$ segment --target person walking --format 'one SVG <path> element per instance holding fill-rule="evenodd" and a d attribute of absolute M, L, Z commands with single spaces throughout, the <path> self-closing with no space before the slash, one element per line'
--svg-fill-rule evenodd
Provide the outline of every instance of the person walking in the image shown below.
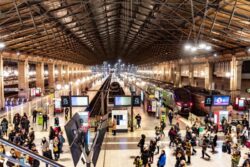
<path fill-rule="evenodd" d="M 34 109 L 32 113 L 33 121 L 33 123 L 36 123 L 37 113 L 38 113 L 36 109 Z"/>
<path fill-rule="evenodd" d="M 133 163 L 135 166 L 136 167 L 142 167 L 143 163 L 140 156 L 136 156 L 136 157 Z"/>
<path fill-rule="evenodd" d="M 112 126 L 113 136 L 116 136 L 116 130 L 117 122 L 115 118 L 113 120 Z"/>
<path fill-rule="evenodd" d="M 171 110 L 169 110 L 168 116 L 170 124 L 171 125 L 172 125 L 173 115 L 173 111 Z"/>
<path fill-rule="evenodd" d="M 53 160 L 52 155 L 52 151 L 48 148 L 50 147 L 47 147 L 43 149 L 43 156 L 49 159 Z M 46 163 L 46 167 L 49 167 L 48 163 L 47 165 Z"/>
<path fill-rule="evenodd" d="M 146 136 L 143 134 L 142 133 L 141 138 L 137 146 L 140 148 L 140 152 L 142 153 L 144 148 Z"/>
<path fill-rule="evenodd" d="M 162 150 L 161 154 L 157 163 L 157 167 L 164 167 L 166 163 L 166 157 L 165 150 Z"/>
<path fill-rule="evenodd" d="M 147 148 L 143 148 L 143 150 L 141 154 L 141 158 L 143 162 L 144 167 L 146 167 L 150 166 L 149 161 L 150 154 L 148 149 Z"/>
<path fill-rule="evenodd" d="M 42 141 L 41 142 L 42 150 L 46 150 L 47 147 L 49 147 L 49 143 L 46 139 L 46 137 L 43 137 Z"/>
<path fill-rule="evenodd" d="M 63 136 L 63 132 L 62 131 L 61 132 L 60 131 L 58 136 L 59 142 L 59 152 L 62 153 L 63 153 L 62 147 L 63 149 L 63 145 L 65 142 L 65 138 Z"/>
<path fill-rule="evenodd" d="M 191 157 L 192 151 L 191 150 L 192 146 L 190 142 L 191 141 L 186 140 L 185 149 L 187 158 L 187 162 L 185 163 L 190 164 L 191 164 Z"/>
<path fill-rule="evenodd" d="M 46 112 L 44 112 L 43 117 L 43 130 L 48 130 L 47 129 L 47 126 L 48 116 Z M 46 126 L 46 129 L 45 128 Z"/>
<path fill-rule="evenodd" d="M 8 120 L 5 118 L 3 118 L 3 120 L 1 122 L 2 131 L 3 135 L 7 136 L 8 124 Z"/>
<path fill-rule="evenodd" d="M 210 154 L 209 156 L 206 152 L 208 145 L 207 138 L 205 137 L 202 144 L 202 157 L 204 160 L 205 156 L 209 157 L 207 158 L 210 159 Z"/>
<path fill-rule="evenodd" d="M 165 137 L 164 129 L 166 128 L 166 124 L 163 119 L 160 124 L 160 129 L 161 135 Z"/>
<path fill-rule="evenodd" d="M 65 109 L 65 119 L 67 122 L 68 118 L 69 108 L 67 106 Z"/>
<path fill-rule="evenodd" d="M 59 141 L 58 137 L 55 137 L 53 141 L 53 150 L 55 162 L 56 160 L 57 162 L 60 157 L 59 142 Z"/>
<path fill-rule="evenodd" d="M 139 113 L 138 113 L 135 118 L 137 122 L 137 127 L 140 128 L 141 128 L 141 119 L 142 119 Z"/>

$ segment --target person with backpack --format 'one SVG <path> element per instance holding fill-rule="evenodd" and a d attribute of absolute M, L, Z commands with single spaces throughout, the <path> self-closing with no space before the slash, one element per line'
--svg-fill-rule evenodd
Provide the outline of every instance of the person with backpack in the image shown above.
<path fill-rule="evenodd" d="M 143 165 L 143 163 L 140 156 L 136 156 L 136 157 L 133 163 L 135 166 L 136 167 L 142 167 Z"/>
<path fill-rule="evenodd" d="M 159 158 L 157 163 L 157 167 L 164 167 L 166 163 L 166 157 L 165 150 L 162 150 L 162 152 Z"/>
<path fill-rule="evenodd" d="M 65 143 L 65 138 L 63 136 L 62 130 L 61 133 L 60 131 L 58 136 L 59 142 L 59 152 L 62 153 L 63 153 L 62 149 L 63 147 L 63 143 Z"/>
<path fill-rule="evenodd" d="M 53 150 L 55 161 L 59 161 L 58 160 L 60 157 L 59 142 L 59 141 L 58 137 L 55 137 L 53 141 Z"/>

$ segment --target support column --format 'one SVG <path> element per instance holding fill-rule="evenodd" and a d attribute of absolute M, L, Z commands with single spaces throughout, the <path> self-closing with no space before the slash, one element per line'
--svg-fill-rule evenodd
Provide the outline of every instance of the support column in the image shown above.
<path fill-rule="evenodd" d="M 70 66 L 66 65 L 64 67 L 65 74 L 64 72 L 64 83 L 67 84 L 69 83 L 69 67 Z"/>
<path fill-rule="evenodd" d="M 231 70 L 230 68 L 231 72 L 230 83 L 231 99 L 234 101 L 236 97 L 240 94 L 241 88 L 242 72 L 242 66 L 243 62 L 238 60 L 237 61 L 235 55 L 233 58 L 232 56 L 231 66 Z"/>
<path fill-rule="evenodd" d="M 60 64 L 57 65 L 58 75 L 58 84 L 63 84 L 63 71 L 62 73 L 63 69 L 63 66 Z"/>
<path fill-rule="evenodd" d="M 175 81 L 174 85 L 178 87 L 181 87 L 182 83 L 181 82 L 181 66 L 177 61 L 175 64 Z"/>
<path fill-rule="evenodd" d="M 23 61 L 19 61 L 18 64 L 18 84 L 19 92 L 19 96 L 26 96 L 24 97 L 29 98 L 29 77 L 28 70 L 29 64 L 28 66 L 28 61 L 27 59 Z"/>
<path fill-rule="evenodd" d="M 40 87 L 42 92 L 43 94 L 45 90 L 44 77 L 44 63 L 37 63 L 36 66 L 36 87 Z"/>
<path fill-rule="evenodd" d="M 48 63 L 48 84 L 50 89 L 54 89 L 55 87 L 55 67 L 54 63 L 50 63 L 49 65 Z"/>
<path fill-rule="evenodd" d="M 3 70 L 4 72 L 3 67 L 3 57 L 1 53 L 0 56 L 0 109 L 3 109 L 5 106 L 4 90 L 4 77 Z"/>
<path fill-rule="evenodd" d="M 190 61 L 189 68 L 189 85 L 193 86 L 194 84 L 194 80 L 193 69 L 193 65 Z"/>
<path fill-rule="evenodd" d="M 205 89 L 209 89 L 210 90 L 212 89 L 213 75 L 213 64 L 209 62 L 208 61 L 205 65 Z"/>

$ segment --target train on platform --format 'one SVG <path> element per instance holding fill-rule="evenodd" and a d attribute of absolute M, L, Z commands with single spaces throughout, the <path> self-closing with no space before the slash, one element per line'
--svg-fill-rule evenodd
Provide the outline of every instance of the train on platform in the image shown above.
<path fill-rule="evenodd" d="M 204 116 L 209 113 L 209 108 L 204 105 L 205 97 L 208 96 L 214 95 L 218 95 L 222 94 L 220 92 L 215 90 L 210 90 L 212 91 L 203 88 L 190 86 L 184 86 L 183 88 L 187 89 L 190 93 L 191 91 L 191 95 L 193 103 L 192 113 L 198 116 Z"/>
<path fill-rule="evenodd" d="M 157 104 L 164 106 L 164 108 L 168 110 L 172 110 L 175 113 L 177 113 L 186 118 L 188 118 L 189 114 L 192 110 L 193 103 L 192 100 L 191 92 L 187 89 L 183 88 L 177 88 L 172 85 L 174 84 L 168 83 L 162 83 L 164 82 L 157 83 L 155 80 L 152 85 L 150 83 L 146 90 L 147 107 L 147 111 L 150 112 L 156 112 Z"/>

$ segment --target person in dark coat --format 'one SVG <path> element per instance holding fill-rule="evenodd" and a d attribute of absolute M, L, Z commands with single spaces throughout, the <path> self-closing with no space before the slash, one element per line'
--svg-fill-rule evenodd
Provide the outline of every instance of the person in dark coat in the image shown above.
<path fill-rule="evenodd" d="M 20 119 L 18 115 L 16 114 L 13 119 L 14 128 L 17 129 L 20 123 Z"/>
<path fill-rule="evenodd" d="M 136 119 L 138 128 L 141 128 L 141 119 L 142 119 L 139 113 L 138 113 L 135 118 Z"/>
<path fill-rule="evenodd" d="M 3 135 L 7 135 L 8 126 L 8 122 L 6 118 L 3 118 L 3 120 L 1 122 L 2 129 Z"/>
<path fill-rule="evenodd" d="M 29 134 L 29 140 L 32 144 L 35 139 L 35 133 L 32 127 L 31 130 Z"/>
<path fill-rule="evenodd" d="M 140 148 L 141 153 L 142 153 L 144 149 L 145 141 L 146 136 L 143 134 L 142 133 L 141 138 L 138 144 L 138 148 L 139 146 Z"/>
<path fill-rule="evenodd" d="M 45 126 L 47 131 L 47 125 L 48 117 L 47 113 L 44 113 L 43 116 L 43 131 Z"/>
<path fill-rule="evenodd" d="M 33 123 L 36 123 L 37 113 L 38 113 L 37 110 L 34 109 L 32 113 L 33 119 Z"/>
<path fill-rule="evenodd" d="M 210 154 L 209 156 L 206 152 L 208 145 L 207 138 L 205 137 L 202 144 L 202 158 L 205 158 L 206 155 L 210 160 Z"/>
<path fill-rule="evenodd" d="M 50 147 L 46 147 L 43 151 L 43 156 L 49 159 L 53 160 L 52 155 L 52 151 L 48 148 Z M 46 164 L 46 167 L 50 166 L 47 164 Z"/>
<path fill-rule="evenodd" d="M 49 139 L 49 140 L 53 140 L 55 137 L 55 132 L 52 126 L 50 126 Z"/>
<path fill-rule="evenodd" d="M 147 167 L 148 164 L 149 166 L 149 161 L 150 153 L 148 149 L 144 148 L 143 152 L 142 150 L 141 158 L 143 162 L 143 165 L 146 167 Z"/>

